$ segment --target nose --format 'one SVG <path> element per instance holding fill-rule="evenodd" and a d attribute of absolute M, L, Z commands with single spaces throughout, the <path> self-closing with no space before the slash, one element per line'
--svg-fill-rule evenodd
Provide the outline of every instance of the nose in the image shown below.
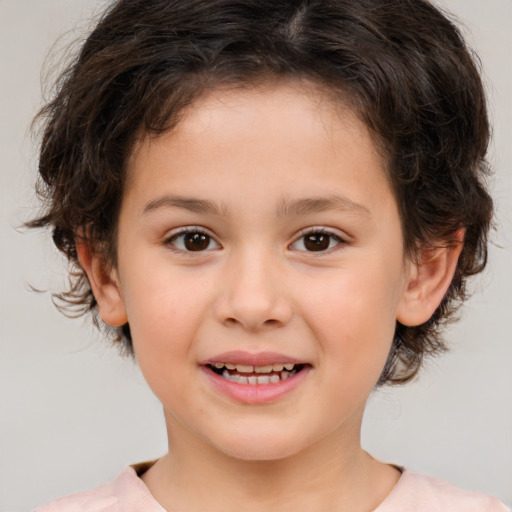
<path fill-rule="evenodd" d="M 287 324 L 292 316 L 292 307 L 284 285 L 286 278 L 279 265 L 272 261 L 272 257 L 257 256 L 252 252 L 226 263 L 226 271 L 219 286 L 219 292 L 215 306 L 215 313 L 217 320 L 227 326 L 238 326 L 250 331 L 256 331 L 273 329 Z"/>

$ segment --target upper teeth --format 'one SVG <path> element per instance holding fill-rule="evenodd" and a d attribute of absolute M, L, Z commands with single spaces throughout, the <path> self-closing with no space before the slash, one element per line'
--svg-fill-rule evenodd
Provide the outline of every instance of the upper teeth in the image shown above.
<path fill-rule="evenodd" d="M 265 365 L 258 366 L 237 364 L 217 362 L 214 364 L 215 368 L 220 369 L 225 367 L 229 370 L 235 370 L 240 373 L 261 373 L 280 372 L 284 370 L 290 371 L 294 368 L 294 363 L 277 364 Z"/>

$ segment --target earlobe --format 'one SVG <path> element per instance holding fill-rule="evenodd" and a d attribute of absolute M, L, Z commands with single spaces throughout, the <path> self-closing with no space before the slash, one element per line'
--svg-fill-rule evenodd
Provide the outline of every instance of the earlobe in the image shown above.
<path fill-rule="evenodd" d="M 95 298 L 97 302 L 100 316 L 105 323 L 111 326 L 119 326 L 124 325 L 128 321 L 124 302 L 117 274 L 114 268 L 106 265 L 104 257 L 93 251 L 84 241 L 77 244 L 77 252 L 80 263 L 87 275 Z"/>
<path fill-rule="evenodd" d="M 464 229 L 456 232 L 450 243 L 445 246 L 425 249 L 419 256 L 418 261 L 410 264 L 410 268 L 399 305 L 397 315 L 397 321 L 406 326 L 418 326 L 429 320 L 441 302 L 450 285 L 456 270 L 459 257 L 463 247 Z"/>

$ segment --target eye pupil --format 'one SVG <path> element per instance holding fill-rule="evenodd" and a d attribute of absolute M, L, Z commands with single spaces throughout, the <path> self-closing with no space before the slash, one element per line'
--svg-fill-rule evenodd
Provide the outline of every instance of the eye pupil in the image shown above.
<path fill-rule="evenodd" d="M 208 248 L 210 241 L 210 237 L 202 233 L 187 233 L 184 237 L 184 245 L 188 251 L 200 251 L 205 250 Z"/>
<path fill-rule="evenodd" d="M 304 237 L 304 245 L 308 251 L 323 251 L 329 248 L 330 240 L 330 236 L 325 234 L 319 233 L 310 233 Z"/>

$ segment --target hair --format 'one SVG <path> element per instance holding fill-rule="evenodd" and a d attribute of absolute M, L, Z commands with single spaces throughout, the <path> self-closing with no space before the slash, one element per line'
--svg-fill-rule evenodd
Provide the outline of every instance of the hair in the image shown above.
<path fill-rule="evenodd" d="M 42 124 L 38 192 L 45 206 L 40 216 L 27 224 L 31 227 L 51 227 L 55 246 L 66 255 L 71 265 L 69 289 L 56 295 L 57 304 L 78 315 L 91 312 L 98 326 L 97 304 L 77 256 L 77 241 L 83 240 L 115 266 L 117 221 L 123 194 L 126 163 L 138 137 L 163 133 L 179 123 L 180 116 L 203 92 L 222 86 L 241 87 L 283 79 L 304 80 L 330 91 L 330 97 L 348 103 L 368 128 L 384 157 L 400 213 L 406 254 L 414 258 L 421 248 L 451 245 L 457 230 L 465 229 L 463 248 L 451 285 L 436 311 L 427 323 L 412 327 L 397 323 L 392 348 L 378 384 L 401 384 L 415 377 L 425 358 L 446 350 L 440 331 L 467 297 L 466 280 L 483 269 L 487 258 L 487 238 L 492 216 L 492 201 L 484 186 L 489 169 L 485 159 L 489 136 L 486 102 L 477 62 L 454 23 L 429 1 L 415 0 L 117 0 L 105 12 L 75 58 L 56 83 L 54 96 L 36 117 Z M 133 354 L 129 324 L 112 330 L 128 352 Z"/>

